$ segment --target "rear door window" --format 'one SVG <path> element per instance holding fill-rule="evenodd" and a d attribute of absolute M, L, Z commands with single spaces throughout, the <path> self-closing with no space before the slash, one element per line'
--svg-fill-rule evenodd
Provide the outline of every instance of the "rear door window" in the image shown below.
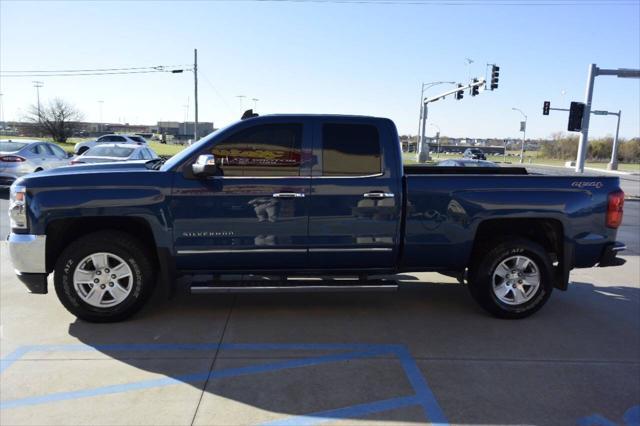
<path fill-rule="evenodd" d="M 67 158 L 67 154 L 66 153 L 63 149 L 56 145 L 48 145 L 51 150 L 52 150 L 54 155 L 59 159 L 62 159 Z"/>
<path fill-rule="evenodd" d="M 211 150 L 222 170 L 224 176 L 242 176 L 251 177 L 274 176 L 300 176 L 301 170 L 302 144 L 302 124 L 267 124 L 253 127 L 237 133 L 214 146 Z"/>
<path fill-rule="evenodd" d="M 380 174 L 382 170 L 382 158 L 379 134 L 377 128 L 371 125 L 356 124 L 326 123 L 322 129 L 322 175 L 327 176 L 364 176 Z"/>

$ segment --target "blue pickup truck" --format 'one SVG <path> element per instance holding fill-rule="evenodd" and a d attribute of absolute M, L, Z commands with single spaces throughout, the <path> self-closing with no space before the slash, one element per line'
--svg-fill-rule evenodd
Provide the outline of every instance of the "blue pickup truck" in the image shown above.
<path fill-rule="evenodd" d="M 11 189 L 9 247 L 16 273 L 32 293 L 48 293 L 47 276 L 53 272 L 53 284 L 60 300 L 71 313 L 87 321 L 104 322 L 123 320 L 138 311 L 156 287 L 172 295 L 179 276 L 207 278 L 187 280 L 191 293 L 291 291 L 386 290 L 397 285 L 389 275 L 404 272 L 435 271 L 455 277 L 467 284 L 473 298 L 487 311 L 502 318 L 523 318 L 542 308 L 554 288 L 566 290 L 572 268 L 621 265 L 624 260 L 615 256 L 625 247 L 615 239 L 621 221 L 624 196 L 617 177 L 564 177 L 528 175 L 523 168 L 472 168 L 403 166 L 398 135 L 393 121 L 383 118 L 324 115 L 272 115 L 245 119 L 212 133 L 167 161 L 74 166 L 33 174 L 16 181 Z"/>

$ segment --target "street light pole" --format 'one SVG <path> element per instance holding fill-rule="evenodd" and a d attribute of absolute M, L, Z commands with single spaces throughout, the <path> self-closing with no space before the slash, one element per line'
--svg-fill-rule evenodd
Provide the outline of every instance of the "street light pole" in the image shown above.
<path fill-rule="evenodd" d="M 252 98 L 252 100 L 254 103 L 254 113 L 257 108 L 257 101 L 258 101 L 260 100 L 256 98 Z"/>
<path fill-rule="evenodd" d="M 621 110 L 619 110 L 617 114 L 617 124 L 615 136 L 613 143 L 612 150 L 612 155 L 610 164 L 608 166 L 608 170 L 617 170 L 618 166 L 618 160 L 619 136 L 619 131 L 621 116 Z"/>
<path fill-rule="evenodd" d="M 420 111 L 418 125 L 418 135 L 416 147 L 417 153 L 417 158 L 418 162 L 423 162 L 427 160 L 420 161 L 420 155 L 422 151 L 422 147 L 424 140 L 424 122 L 426 122 L 426 117 L 427 113 L 426 108 L 424 101 L 424 95 L 425 91 L 429 89 L 438 85 L 445 84 L 456 84 L 455 82 L 449 81 L 435 81 L 437 82 L 422 83 L 421 89 L 420 104 Z"/>
<path fill-rule="evenodd" d="M 238 95 L 236 96 L 239 100 L 240 110 L 240 114 L 244 113 L 243 112 L 242 109 L 243 103 L 243 99 L 247 97 L 244 95 Z"/>
<path fill-rule="evenodd" d="M 521 165 L 524 161 L 524 152 L 526 137 L 527 117 L 527 115 L 521 110 L 517 108 L 513 108 L 511 109 L 521 113 L 525 120 L 524 122 L 524 126 L 522 130 L 523 132 L 523 136 L 521 148 L 520 161 Z"/>

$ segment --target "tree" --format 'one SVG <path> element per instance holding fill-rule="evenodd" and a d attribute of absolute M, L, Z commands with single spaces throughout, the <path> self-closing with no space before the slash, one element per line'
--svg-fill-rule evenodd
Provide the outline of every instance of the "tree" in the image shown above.
<path fill-rule="evenodd" d="M 44 106 L 32 105 L 29 109 L 27 120 L 33 123 L 36 128 L 43 133 L 49 134 L 54 141 L 64 143 L 73 133 L 79 126 L 80 122 L 83 118 L 82 113 L 76 109 L 73 105 L 60 98 L 56 98 Z"/>

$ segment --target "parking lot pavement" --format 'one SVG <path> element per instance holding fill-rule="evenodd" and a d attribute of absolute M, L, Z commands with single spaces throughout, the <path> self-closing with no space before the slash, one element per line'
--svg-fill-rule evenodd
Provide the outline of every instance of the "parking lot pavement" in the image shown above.
<path fill-rule="evenodd" d="M 401 290 L 391 294 L 317 294 L 222 296 L 181 296 L 169 301 L 157 297 L 133 320 L 116 324 L 91 324 L 78 321 L 64 310 L 53 295 L 28 295 L 11 271 L 5 242 L 0 243 L 0 358 L 0 425 L 99 424 L 183 425 L 300 424 L 420 424 L 429 422 L 459 424 L 581 424 L 632 423 L 640 408 L 640 360 L 640 256 L 631 252 L 624 267 L 573 271 L 569 292 L 556 291 L 545 308 L 528 320 L 508 321 L 490 318 L 473 303 L 464 287 L 438 274 L 403 275 Z"/>
<path fill-rule="evenodd" d="M 637 173 L 614 173 L 606 171 L 606 170 L 586 169 L 583 174 L 577 173 L 573 169 L 564 167 L 554 166 L 547 166 L 535 164 L 533 165 L 525 164 L 526 169 L 530 173 L 549 175 L 570 176 L 581 176 L 585 177 L 602 176 L 619 176 L 621 189 L 625 192 L 626 196 L 634 198 L 640 198 L 640 175 Z"/>

